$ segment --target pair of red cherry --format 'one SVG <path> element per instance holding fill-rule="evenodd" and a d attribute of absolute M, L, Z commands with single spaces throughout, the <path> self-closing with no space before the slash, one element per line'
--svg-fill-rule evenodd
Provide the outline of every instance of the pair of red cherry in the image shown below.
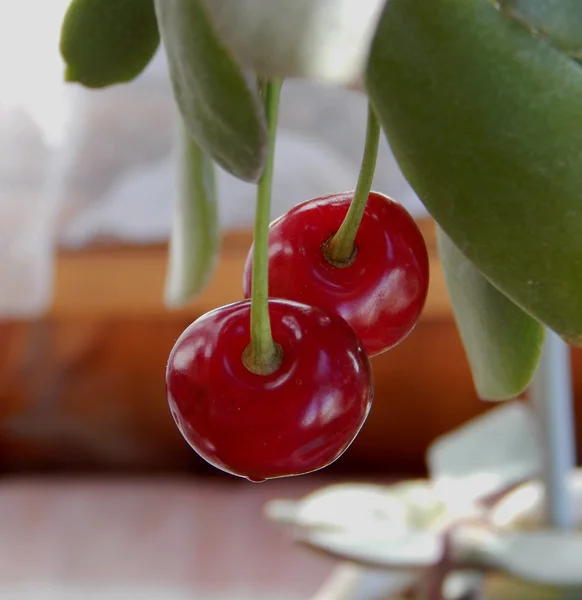
<path fill-rule="evenodd" d="M 269 232 L 269 311 L 273 336 L 282 353 L 281 363 L 273 373 L 264 376 L 251 372 L 241 360 L 250 338 L 250 303 L 247 299 L 215 310 L 194 321 L 181 335 L 170 354 L 166 375 L 169 403 L 179 430 L 196 452 L 219 469 L 255 481 L 311 472 L 329 465 L 343 453 L 358 434 L 371 408 L 373 393 L 369 357 L 393 347 L 410 334 L 424 306 L 428 287 L 428 256 L 423 238 L 413 219 L 402 206 L 383 195 L 371 191 L 356 238 L 353 255 L 344 265 L 331 264 L 325 248 L 342 223 L 354 194 L 347 193 L 327 196 L 302 203 L 272 223 Z M 250 297 L 252 250 L 246 262 L 243 283 L 245 298 Z"/>

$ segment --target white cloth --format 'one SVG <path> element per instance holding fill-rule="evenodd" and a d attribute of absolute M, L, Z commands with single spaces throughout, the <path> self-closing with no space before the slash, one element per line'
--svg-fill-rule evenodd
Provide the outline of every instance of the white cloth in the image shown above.
<path fill-rule="evenodd" d="M 144 244 L 168 239 L 175 187 L 173 166 L 170 161 L 174 109 L 164 57 L 160 51 L 141 77 L 130 84 L 96 91 L 62 83 L 62 61 L 58 51 L 59 26 L 68 0 L 0 0 L 0 247 L 0 317 L 35 316 L 46 310 L 51 303 L 54 251 L 58 244 L 75 249 L 99 240 Z M 272 217 L 313 196 L 355 188 L 364 141 L 367 103 L 364 94 L 297 81 L 289 81 L 284 84 L 277 146 Z M 254 187 L 219 172 L 220 217 L 223 228 L 252 227 L 254 211 Z M 403 203 L 416 216 L 425 215 L 424 209 L 401 174 L 384 139 L 381 144 L 374 187 Z"/>

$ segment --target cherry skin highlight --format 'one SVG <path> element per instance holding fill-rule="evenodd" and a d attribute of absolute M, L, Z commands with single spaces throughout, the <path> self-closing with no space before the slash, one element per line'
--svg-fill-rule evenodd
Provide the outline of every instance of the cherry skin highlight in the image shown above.
<path fill-rule="evenodd" d="M 320 309 L 284 300 L 268 300 L 273 337 L 283 354 L 280 367 L 270 375 L 258 375 L 248 370 L 241 357 L 250 340 L 250 301 L 241 301 L 209 312 L 192 323 L 182 334 L 171 351 L 166 372 L 166 381 L 169 404 L 178 428 L 191 447 L 206 461 L 225 472 L 255 481 L 303 474 L 323 468 L 333 462 L 349 447 L 361 428 L 370 410 L 373 396 L 370 365 L 362 345 L 351 327 L 340 317 Z"/>
<path fill-rule="evenodd" d="M 269 295 L 323 308 L 341 316 L 354 328 L 370 357 L 396 346 L 411 332 L 423 309 L 428 291 L 429 271 L 428 254 L 422 234 L 410 214 L 398 203 L 379 193 L 371 192 L 355 241 L 355 252 L 347 265 L 335 266 L 326 258 L 325 247 L 328 240 L 337 232 L 348 210 L 354 193 L 350 192 L 316 198 L 298 205 L 271 223 L 269 233 Z M 252 247 L 246 262 L 243 279 L 244 297 L 250 297 L 252 273 Z"/>

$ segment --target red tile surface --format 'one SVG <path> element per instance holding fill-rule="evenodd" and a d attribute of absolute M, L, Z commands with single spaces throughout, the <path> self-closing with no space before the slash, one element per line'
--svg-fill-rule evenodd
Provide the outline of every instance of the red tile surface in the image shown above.
<path fill-rule="evenodd" d="M 242 482 L 222 483 L 192 479 L 104 480 L 4 479 L 0 485 L 0 598 L 64 599 L 80 594 L 87 598 L 137 598 L 248 599 L 290 600 L 309 598 L 333 567 L 333 563 L 292 545 L 289 532 L 265 521 L 261 510 L 268 499 L 298 497 L 328 481 L 313 476 L 299 479 L 275 481 L 259 485 Z"/>

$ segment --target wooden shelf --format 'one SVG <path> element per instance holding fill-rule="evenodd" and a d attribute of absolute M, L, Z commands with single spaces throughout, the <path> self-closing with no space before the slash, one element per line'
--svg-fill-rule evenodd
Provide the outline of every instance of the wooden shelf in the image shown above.
<path fill-rule="evenodd" d="M 57 260 L 54 304 L 49 315 L 34 322 L 0 323 L 0 383 L 0 470 L 80 468 L 146 470 L 205 469 L 204 465 L 180 438 L 167 407 L 164 374 L 168 353 L 186 325 L 203 312 L 242 297 L 241 283 L 243 267 L 251 241 L 250 231 L 230 231 L 225 234 L 219 264 L 208 288 L 191 306 L 179 311 L 168 310 L 163 302 L 167 249 L 164 245 L 141 247 L 94 247 L 78 252 L 60 252 Z M 434 224 L 427 219 L 420 224 L 429 249 L 431 280 L 427 304 L 418 326 L 399 347 L 372 359 L 376 395 L 371 415 L 354 445 L 331 470 L 359 472 L 372 470 L 396 473 L 419 473 L 423 470 L 425 449 L 435 437 L 458 426 L 492 406 L 477 399 L 466 358 L 452 314 L 437 253 Z M 578 401 L 582 396 L 582 351 L 573 351 L 574 385 Z M 578 411 L 579 428 L 582 433 L 582 413 Z"/>
<path fill-rule="evenodd" d="M 163 304 L 163 294 L 166 271 L 167 249 L 166 245 L 138 246 L 94 247 L 80 251 L 59 253 L 56 261 L 55 296 L 50 315 L 54 317 L 82 317 L 140 316 L 157 315 L 170 312 Z M 242 298 L 241 280 L 245 260 L 252 241 L 252 233 L 247 230 L 226 232 L 223 239 L 220 261 L 209 285 L 192 306 L 173 312 L 186 315 L 199 314 L 216 307 Z M 433 222 L 427 219 L 419 223 L 428 246 L 430 258 L 431 279 L 428 298 L 423 319 L 451 318 L 449 301 L 436 249 L 436 242 Z"/>

